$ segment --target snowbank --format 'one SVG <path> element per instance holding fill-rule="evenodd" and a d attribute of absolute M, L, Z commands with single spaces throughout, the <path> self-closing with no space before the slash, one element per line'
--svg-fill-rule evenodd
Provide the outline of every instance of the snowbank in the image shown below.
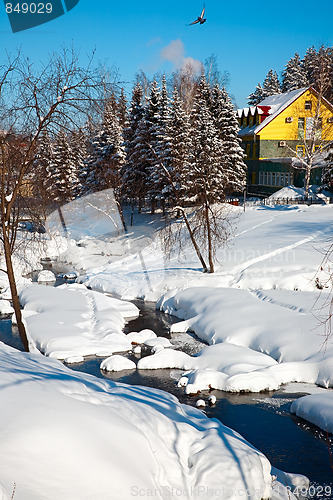
<path fill-rule="evenodd" d="M 294 199 L 305 199 L 305 188 L 296 187 L 292 185 L 282 188 L 269 196 L 268 200 L 289 199 L 289 200 Z M 324 203 L 326 196 L 322 195 L 318 192 L 319 190 L 319 186 L 314 185 L 309 187 L 308 197 L 314 200 L 318 200 L 321 199 Z M 326 193 L 329 194 L 331 193 Z"/>
<path fill-rule="evenodd" d="M 102 500 L 107 498 L 128 499 L 134 496 L 160 498 L 178 497 L 200 499 L 206 491 L 211 499 L 246 498 L 256 500 L 270 497 L 272 480 L 269 461 L 239 435 L 216 420 L 210 420 L 200 410 L 180 404 L 176 398 L 161 391 L 143 387 L 131 387 L 71 371 L 57 361 L 37 355 L 25 354 L 0 344 L 0 482 L 10 495 L 16 483 L 15 500 L 57 500 L 61 499 Z"/>
<path fill-rule="evenodd" d="M 191 330 L 201 339 L 211 345 L 193 357 L 180 353 L 165 351 L 139 361 L 138 368 L 149 368 L 170 367 L 188 370 L 186 392 L 193 393 L 211 388 L 234 392 L 245 391 L 258 392 L 264 390 L 275 390 L 282 384 L 289 382 L 316 383 L 324 387 L 333 387 L 333 342 L 331 338 L 323 349 L 324 327 L 313 313 L 313 306 L 317 299 L 316 307 L 324 317 L 327 306 L 326 296 L 308 292 L 266 291 L 249 291 L 240 289 L 197 287 L 177 292 L 170 292 L 162 297 L 158 305 L 164 311 L 185 320 L 170 327 L 173 332 Z M 185 385 L 183 377 L 181 385 Z"/>
<path fill-rule="evenodd" d="M 25 288 L 20 295 L 20 303 L 24 306 L 23 313 L 29 337 L 40 351 L 48 356 L 73 362 L 83 356 L 93 355 L 108 356 L 115 352 L 128 351 L 132 346 L 131 342 L 122 331 L 127 319 L 137 317 L 139 312 L 136 306 L 130 303 L 106 296 L 96 292 L 87 290 L 85 286 L 76 284 L 72 285 L 66 285 L 56 288 L 34 284 Z"/>
<path fill-rule="evenodd" d="M 300 398 L 291 404 L 291 412 L 296 414 L 297 416 L 301 417 L 329 433 L 333 434 L 333 421 L 332 417 L 333 413 L 333 390 L 323 394 L 313 394 Z"/>
<path fill-rule="evenodd" d="M 200 265 L 189 241 L 185 237 L 181 256 L 175 250 L 171 252 L 170 259 L 166 260 L 160 239 L 156 235 L 145 248 L 136 250 L 137 239 L 128 236 L 129 248 L 119 247 L 119 239 L 113 241 L 114 251 L 109 247 L 110 257 L 104 257 L 104 265 L 101 258 L 97 267 L 93 256 L 84 282 L 94 289 L 104 292 L 116 293 L 125 299 L 138 297 L 147 300 L 158 300 L 162 293 L 172 289 L 193 286 L 221 286 L 235 288 L 281 289 L 292 290 L 313 291 L 317 290 L 314 278 L 323 261 L 323 251 L 327 248 L 330 235 L 333 210 L 333 205 L 248 207 L 245 213 L 238 207 L 232 207 L 230 216 L 235 228 L 235 233 L 227 247 L 218 249 L 216 271 L 212 276 L 202 274 Z M 80 255 L 71 250 L 66 255 L 67 260 L 75 263 L 85 261 L 85 248 L 79 247 Z M 325 283 L 327 276 L 325 267 L 318 278 Z M 105 251 L 104 243 L 100 242 L 99 253 Z M 94 249 L 94 254 L 98 253 L 97 244 Z"/>

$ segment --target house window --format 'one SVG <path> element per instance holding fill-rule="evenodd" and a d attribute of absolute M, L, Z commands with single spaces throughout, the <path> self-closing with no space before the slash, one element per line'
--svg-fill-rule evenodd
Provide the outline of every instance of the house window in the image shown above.
<path fill-rule="evenodd" d="M 250 158 L 250 144 L 247 144 L 246 147 L 246 154 L 247 158 Z"/>
<path fill-rule="evenodd" d="M 278 187 L 283 187 L 291 185 L 293 182 L 293 174 L 288 172 L 268 172 L 262 171 L 264 172 L 259 172 L 259 185 L 271 186 Z"/>
<path fill-rule="evenodd" d="M 305 123 L 305 119 L 304 117 L 300 117 L 299 119 L 298 117 L 298 138 L 300 139 L 304 139 Z"/>
<path fill-rule="evenodd" d="M 311 110 L 312 108 L 312 101 L 305 101 L 305 110 Z"/>

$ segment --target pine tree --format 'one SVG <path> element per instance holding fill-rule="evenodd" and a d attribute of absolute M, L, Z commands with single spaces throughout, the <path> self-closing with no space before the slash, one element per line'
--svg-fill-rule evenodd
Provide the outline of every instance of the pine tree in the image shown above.
<path fill-rule="evenodd" d="M 121 88 L 121 89 L 117 105 L 117 110 L 118 118 L 120 126 L 124 132 L 125 126 L 126 128 L 127 114 L 127 101 L 126 96 L 124 90 L 124 88 Z"/>
<path fill-rule="evenodd" d="M 84 175 L 85 167 L 85 161 L 87 157 L 87 140 L 86 129 L 82 128 L 71 132 L 70 137 L 70 144 L 76 171 L 76 184 L 73 188 L 73 194 L 75 198 L 81 196 L 84 192 L 84 186 L 83 182 L 85 177 Z"/>
<path fill-rule="evenodd" d="M 197 199 L 198 206 L 196 218 L 197 222 L 196 232 L 201 233 L 207 247 L 210 272 L 214 272 L 214 249 L 225 240 L 226 234 L 221 217 L 221 210 L 213 205 L 223 199 L 227 184 L 226 174 L 223 169 L 223 155 L 221 140 L 213 119 L 211 110 L 207 104 L 205 92 L 206 83 L 204 75 L 199 84 L 192 118 L 193 134 L 192 132 L 193 158 L 193 162 L 187 185 L 188 194 L 193 196 Z"/>
<path fill-rule="evenodd" d="M 170 155 L 169 174 L 176 192 L 173 191 L 171 195 L 177 201 L 183 198 L 187 190 L 187 183 L 191 173 L 192 161 L 192 151 L 191 128 L 189 118 L 184 109 L 177 88 L 174 88 L 171 104 L 170 117 L 167 129 L 167 133 L 169 141 L 169 149 Z"/>
<path fill-rule="evenodd" d="M 53 156 L 53 145 L 49 135 L 46 133 L 44 133 L 41 138 L 39 145 L 38 151 L 35 159 L 34 166 L 34 172 L 33 195 L 37 198 L 41 199 L 44 205 L 49 203 L 48 202 L 52 199 L 50 193 L 50 169 L 52 164 Z"/>
<path fill-rule="evenodd" d="M 308 48 L 304 57 L 302 61 L 302 66 L 303 70 L 305 73 L 308 84 L 312 86 L 314 85 L 315 77 L 315 72 L 317 57 L 317 52 L 314 46 Z"/>
<path fill-rule="evenodd" d="M 283 81 L 282 82 L 282 92 L 289 92 L 309 86 L 305 71 L 300 58 L 299 54 L 296 52 L 294 57 L 288 61 L 282 74 Z"/>
<path fill-rule="evenodd" d="M 271 69 L 267 74 L 265 79 L 263 83 L 263 94 L 264 98 L 281 93 L 281 86 L 278 77 L 277 73 Z"/>
<path fill-rule="evenodd" d="M 333 51 L 331 47 L 327 47 L 321 46 L 318 51 L 313 70 L 313 85 L 316 89 L 320 95 L 324 97 L 330 101 L 332 98 L 333 67 Z"/>
<path fill-rule="evenodd" d="M 192 118 L 192 135 L 193 157 L 192 171 L 189 177 L 188 184 L 189 194 L 196 196 L 199 200 L 202 196 L 210 203 L 218 201 L 223 197 L 225 182 L 225 177 L 221 166 L 222 162 L 222 157 L 221 142 L 211 112 L 207 103 L 207 85 L 204 75 L 200 81 L 196 98 Z"/>
<path fill-rule="evenodd" d="M 56 139 L 54 146 L 52 161 L 49 168 L 50 191 L 54 200 L 62 204 L 66 203 L 74 198 L 74 187 L 77 183 L 77 172 L 68 135 L 62 130 L 61 130 Z"/>
<path fill-rule="evenodd" d="M 326 159 L 326 164 L 322 172 L 322 177 L 321 182 L 323 187 L 328 189 L 333 192 L 333 150 L 331 149 L 328 154 L 327 158 Z"/>
<path fill-rule="evenodd" d="M 110 188 L 114 188 L 117 197 L 120 187 L 120 172 L 125 160 L 125 153 L 124 142 L 122 132 L 117 114 L 117 108 L 114 98 L 111 96 L 110 100 L 106 104 L 103 119 L 101 126 L 95 133 L 91 139 L 89 147 L 90 153 L 87 163 L 89 173 L 87 177 L 88 190 L 91 192 Z"/>
<path fill-rule="evenodd" d="M 121 171 L 122 183 L 122 194 L 130 198 L 139 198 L 139 210 L 141 209 L 142 201 L 147 192 L 147 171 L 148 165 L 147 160 L 142 157 L 142 147 L 145 133 L 144 120 L 145 111 L 142 103 L 143 91 L 140 83 L 138 81 L 133 88 L 131 105 L 129 111 L 127 126 L 124 132 L 126 156 L 126 161 L 123 166 Z"/>
<path fill-rule="evenodd" d="M 156 199 L 160 199 L 164 210 L 164 203 L 172 194 L 172 189 L 169 180 L 166 175 L 165 170 L 170 171 L 171 167 L 170 144 L 170 139 L 168 134 L 168 130 L 170 117 L 170 111 L 169 100 L 166 85 L 165 74 L 162 79 L 162 84 L 159 101 L 156 128 L 156 144 L 154 149 L 153 164 L 150 170 L 150 174 L 151 192 L 153 192 Z"/>
<path fill-rule="evenodd" d="M 259 104 L 263 99 L 264 101 L 264 92 L 262 87 L 260 83 L 258 83 L 255 92 L 251 93 L 247 98 L 248 100 L 248 104 L 251 106 L 255 106 Z"/>
<path fill-rule="evenodd" d="M 159 160 L 158 159 L 159 130 L 160 116 L 160 90 L 155 78 L 152 83 L 144 116 L 141 124 L 142 150 L 142 161 L 146 161 L 148 165 L 148 183 L 149 185 L 148 194 L 151 200 L 152 208 L 152 212 L 154 212 L 156 200 L 159 196 L 159 192 L 157 184 L 158 173 L 160 168 L 158 165 Z"/>
<path fill-rule="evenodd" d="M 215 85 L 212 93 L 213 103 L 213 115 L 215 126 L 217 130 L 219 138 L 221 142 L 221 149 L 222 163 L 224 182 L 224 193 L 230 193 L 239 191 L 244 188 L 246 180 L 246 165 L 244 161 L 245 156 L 241 145 L 241 141 L 238 136 L 239 128 L 237 117 L 230 98 L 225 88 L 221 89 L 219 85 Z"/>

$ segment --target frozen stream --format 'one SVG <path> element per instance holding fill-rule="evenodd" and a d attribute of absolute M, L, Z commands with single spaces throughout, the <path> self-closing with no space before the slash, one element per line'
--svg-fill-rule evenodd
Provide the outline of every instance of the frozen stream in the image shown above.
<path fill-rule="evenodd" d="M 294 384 L 276 392 L 259 394 L 231 394 L 218 391 L 211 391 L 217 398 L 217 403 L 211 407 L 207 406 L 204 410 L 209 417 L 216 418 L 226 425 L 241 433 L 248 441 L 264 453 L 274 466 L 288 472 L 300 473 L 308 476 L 319 494 L 311 498 L 333 498 L 333 474 L 331 466 L 330 446 L 332 450 L 333 438 L 325 435 L 322 431 L 299 418 L 289 413 L 290 403 L 306 392 L 307 386 L 299 384 Z M 177 396 L 180 401 L 194 406 L 198 396 L 192 397 L 185 394 L 182 388 L 178 388 L 176 382 L 180 374 L 179 370 L 139 370 L 116 373 L 102 373 L 99 368 L 102 358 L 91 357 L 80 363 L 69 367 L 74 370 L 89 373 L 102 378 L 109 378 L 115 381 L 136 385 L 143 385 L 165 390 Z M 178 320 L 155 310 L 155 304 L 135 301 L 141 312 L 140 317 L 126 324 L 126 332 L 139 331 L 144 328 L 150 328 L 159 336 L 167 337 L 190 355 L 200 351 L 205 344 L 187 334 L 173 335 L 170 339 L 169 326 Z M 11 321 L 1 320 L 0 325 L 0 340 L 21 350 L 21 343 L 17 332 L 11 332 Z M 322 488 L 329 485 L 332 493 L 328 495 Z"/>
<path fill-rule="evenodd" d="M 313 484 L 318 486 L 319 495 L 313 498 L 333 498 L 333 473 L 330 463 L 329 443 L 333 444 L 333 438 L 325 435 L 321 430 L 299 418 L 290 414 L 289 409 L 292 402 L 306 392 L 306 386 L 301 384 L 292 384 L 290 392 L 286 387 L 276 392 L 260 394 L 232 394 L 219 391 L 211 391 L 217 398 L 217 404 L 211 407 L 206 406 L 204 410 L 209 417 L 216 418 L 226 425 L 238 431 L 269 458 L 273 466 L 289 472 L 300 473 L 309 477 Z M 101 377 L 109 378 L 115 381 L 131 384 L 148 386 L 165 390 L 177 396 L 180 401 L 187 404 L 194 405 L 199 396 L 192 397 L 185 394 L 182 388 L 178 388 L 176 382 L 181 372 L 177 370 L 145 370 L 115 373 L 102 373 L 99 368 L 101 359 L 91 358 L 80 364 L 71 367 L 75 370 L 86 372 Z M 169 325 L 179 320 L 155 310 L 154 304 L 141 301 L 135 301 L 141 312 L 140 317 L 128 323 L 126 331 L 137 331 L 143 328 L 150 328 L 159 336 L 169 336 Z M 190 354 L 197 352 L 205 345 L 186 334 L 178 338 L 180 348 Z M 331 485 L 326 491 L 332 491 L 331 495 L 324 494 L 320 487 L 326 485 Z M 173 343 L 177 342 L 177 336 L 173 335 L 170 339 Z"/>

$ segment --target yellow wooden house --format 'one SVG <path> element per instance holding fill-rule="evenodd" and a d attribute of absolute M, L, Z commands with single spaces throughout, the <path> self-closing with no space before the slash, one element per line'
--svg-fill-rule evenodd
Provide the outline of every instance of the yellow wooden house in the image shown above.
<path fill-rule="evenodd" d="M 246 155 L 246 161 L 248 168 L 248 182 L 250 191 L 267 193 L 276 191 L 282 187 L 292 184 L 299 186 L 303 186 L 304 171 L 296 168 L 302 158 L 306 153 L 306 149 L 311 143 L 318 159 L 318 168 L 314 169 L 312 175 L 312 183 L 319 184 L 320 180 L 323 155 L 321 153 L 333 139 L 333 106 L 324 98 L 319 98 L 318 92 L 310 87 L 289 92 L 268 97 L 257 106 L 238 110 L 240 130 L 240 135 Z"/>

